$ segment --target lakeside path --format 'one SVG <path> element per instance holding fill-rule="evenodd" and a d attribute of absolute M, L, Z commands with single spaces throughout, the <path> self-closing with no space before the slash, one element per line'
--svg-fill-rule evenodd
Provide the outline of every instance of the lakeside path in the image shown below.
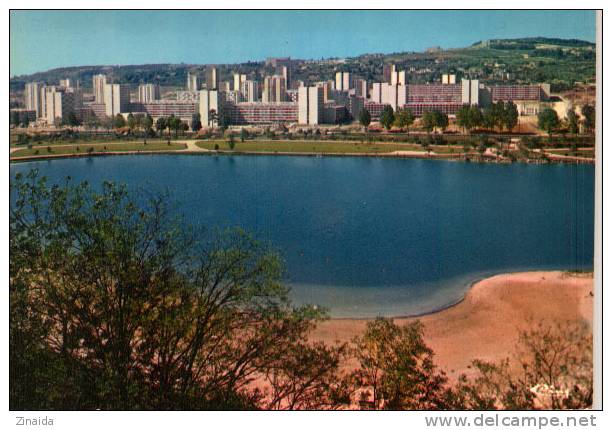
<path fill-rule="evenodd" d="M 153 154 L 184 154 L 217 155 L 312 156 L 396 158 L 411 158 L 457 160 L 464 160 L 467 154 L 457 147 L 431 145 L 431 152 L 412 144 L 402 144 L 387 142 L 373 142 L 366 145 L 353 142 L 335 141 L 333 143 L 320 141 L 276 141 L 265 143 L 248 143 L 248 147 L 231 150 L 227 148 L 207 147 L 216 144 L 227 145 L 226 142 L 183 140 L 173 140 L 170 147 L 161 141 L 151 140 L 148 145 L 138 142 L 119 143 L 109 142 L 58 144 L 49 145 L 55 152 L 37 153 L 46 145 L 30 149 L 21 147 L 10 147 L 9 153 L 10 161 L 25 161 L 45 159 L 114 155 Z M 548 154 L 551 160 L 563 163 L 582 163 L 593 164 L 595 159 Z M 492 154 L 489 150 L 482 155 L 494 162 L 506 163 L 510 160 Z M 377 150 L 371 151 L 372 145 L 378 146 Z M 300 143 L 302 147 L 291 147 Z M 384 147 L 387 151 L 377 151 Z M 320 144 L 325 147 L 316 148 Z M 79 151 L 80 146 L 83 150 Z"/>
<path fill-rule="evenodd" d="M 494 361 L 513 356 L 519 332 L 542 320 L 550 324 L 566 321 L 586 321 L 590 326 L 592 321 L 593 293 L 593 274 L 570 274 L 566 272 L 528 272 L 499 275 L 476 282 L 466 295 L 463 301 L 452 307 L 416 318 L 398 318 L 394 321 L 400 325 L 419 318 L 424 323 L 426 343 L 434 350 L 436 363 L 452 380 L 462 373 L 471 374 L 470 364 L 475 358 Z M 331 319 L 318 325 L 310 337 L 314 341 L 324 341 L 331 344 L 337 341 L 346 342 L 363 333 L 368 320 L 352 319 Z"/>

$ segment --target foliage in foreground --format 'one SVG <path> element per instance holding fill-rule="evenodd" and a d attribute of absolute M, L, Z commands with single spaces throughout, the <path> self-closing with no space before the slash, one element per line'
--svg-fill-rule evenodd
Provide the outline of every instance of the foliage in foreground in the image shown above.
<path fill-rule="evenodd" d="M 140 205 L 130 198 L 125 188 L 106 182 L 98 193 L 86 184 L 50 187 L 33 172 L 26 178 L 18 177 L 12 188 L 14 198 L 10 221 L 11 282 L 10 361 L 11 409 L 208 409 L 278 407 L 326 408 L 342 397 L 340 378 L 336 376 L 339 348 L 307 344 L 305 335 L 322 313 L 309 307 L 292 307 L 285 288 L 278 282 L 281 272 L 280 258 L 239 231 L 210 235 L 204 244 L 171 218 L 163 198 L 155 197 Z M 262 374 L 272 381 L 275 389 L 274 404 L 265 403 L 263 391 L 251 386 L 256 376 Z M 327 366 L 312 375 L 313 363 L 325 362 Z M 328 392 L 334 395 L 334 402 L 326 398 Z"/>
<path fill-rule="evenodd" d="M 32 170 L 26 177 L 18 176 L 11 186 L 10 243 L 10 408 L 14 410 L 79 409 L 336 409 L 359 406 L 376 409 L 427 409 L 588 408 L 592 402 L 591 335 L 586 327 L 574 324 L 552 327 L 542 324 L 520 335 L 517 358 L 499 363 L 474 362 L 475 374 L 453 383 L 434 365 L 434 352 L 426 343 L 421 322 L 398 325 L 386 318 L 369 322 L 363 335 L 348 344 L 330 345 L 308 340 L 308 334 L 325 315 L 311 306 L 295 307 L 289 302 L 287 289 L 280 283 L 282 267 L 279 257 L 240 230 L 196 234 L 171 215 L 164 196 L 133 200 L 124 187 L 105 182 L 98 192 L 85 183 L 50 186 Z M 358 364 L 352 373 L 342 371 L 349 359 Z"/>

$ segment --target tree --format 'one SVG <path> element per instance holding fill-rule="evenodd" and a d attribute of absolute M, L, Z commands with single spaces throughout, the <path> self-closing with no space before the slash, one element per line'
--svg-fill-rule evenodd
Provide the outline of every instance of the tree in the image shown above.
<path fill-rule="evenodd" d="M 380 122 L 386 130 L 390 130 L 393 124 L 394 120 L 394 113 L 393 108 L 389 105 L 385 105 L 381 113 L 380 118 Z"/>
<path fill-rule="evenodd" d="M 423 113 L 422 120 L 423 127 L 429 132 L 433 131 L 435 128 L 439 128 L 443 130 L 448 126 L 448 115 L 438 110 L 434 110 L 432 111 L 426 111 Z"/>
<path fill-rule="evenodd" d="M 315 410 L 331 410 L 349 406 L 353 389 L 350 377 L 339 373 L 339 367 L 343 359 L 347 358 L 347 346 L 343 344 L 336 346 L 328 346 L 322 342 L 309 343 L 305 337 L 297 340 L 277 356 L 275 363 L 267 368 L 264 374 L 264 378 L 271 387 L 271 395 L 264 403 L 265 409 L 280 410 L 294 410 L 298 409 Z"/>
<path fill-rule="evenodd" d="M 359 122 L 363 127 L 366 132 L 371 122 L 371 116 L 370 112 L 366 109 L 362 108 L 359 113 Z"/>
<path fill-rule="evenodd" d="M 63 116 L 62 125 L 73 126 L 77 126 L 81 124 L 81 123 L 78 118 L 74 112 L 69 112 L 64 118 Z"/>
<path fill-rule="evenodd" d="M 517 107 L 512 101 L 508 101 L 504 106 L 503 122 L 503 126 L 507 131 L 511 131 L 518 123 L 518 118 L 519 116 Z"/>
<path fill-rule="evenodd" d="M 439 110 L 435 110 L 433 111 L 434 121 L 435 127 L 442 129 L 440 130 L 445 130 L 448 126 L 449 122 L 448 115 Z"/>
<path fill-rule="evenodd" d="M 470 113 L 470 105 L 463 105 L 456 113 L 456 122 L 458 126 L 463 128 L 464 132 L 472 128 L 472 123 Z"/>
<path fill-rule="evenodd" d="M 363 390 L 371 390 L 370 395 L 375 409 L 438 409 L 446 407 L 444 397 L 446 392 L 444 386 L 447 380 L 445 375 L 437 371 L 433 361 L 433 352 L 423 341 L 423 326 L 418 320 L 401 327 L 388 319 L 379 318 L 367 324 L 364 335 L 354 340 L 354 353 L 359 363 L 359 368 L 354 375 L 358 387 Z"/>
<path fill-rule="evenodd" d="M 422 122 L 423 128 L 430 133 L 433 131 L 436 125 L 435 114 L 431 111 L 428 110 L 423 112 L 422 118 Z"/>
<path fill-rule="evenodd" d="M 102 121 L 95 116 L 90 116 L 92 117 L 87 118 L 85 122 L 85 126 L 89 129 L 96 129 L 100 126 L 101 126 L 103 121 Z"/>
<path fill-rule="evenodd" d="M 155 133 L 152 133 L 153 123 L 153 119 L 148 113 L 142 120 L 142 126 L 144 129 L 147 136 L 150 136 Z"/>
<path fill-rule="evenodd" d="M 131 132 L 132 131 L 136 128 L 136 120 L 133 114 L 131 113 L 129 113 L 127 119 L 127 125 Z"/>
<path fill-rule="evenodd" d="M 395 116 L 395 124 L 399 127 L 403 129 L 408 129 L 414 122 L 414 117 L 410 109 L 404 109 L 397 112 Z"/>
<path fill-rule="evenodd" d="M 491 108 L 492 118 L 493 122 L 495 127 L 501 130 L 504 126 L 504 120 L 506 112 L 506 105 L 501 99 L 497 103 L 493 103 Z"/>
<path fill-rule="evenodd" d="M 181 128 L 181 119 L 177 117 L 172 114 L 168 117 L 167 122 L 169 130 L 174 130 L 175 134 L 175 137 L 178 137 L 178 132 Z"/>
<path fill-rule="evenodd" d="M 539 322 L 527 330 L 520 331 L 514 360 L 507 358 L 496 364 L 476 359 L 472 364 L 479 373 L 471 380 L 464 375 L 460 377 L 458 383 L 449 396 L 454 409 L 587 409 L 592 407 L 593 384 L 592 363 L 592 336 L 584 323 L 570 322 L 552 325 Z M 521 374 L 512 373 L 513 368 L 523 369 Z"/>
<path fill-rule="evenodd" d="M 496 124 L 496 119 L 495 117 L 496 113 L 493 108 L 492 106 L 489 106 L 485 108 L 482 121 L 483 126 L 487 129 L 492 130 L 495 128 Z"/>
<path fill-rule="evenodd" d="M 241 142 L 243 142 L 247 139 L 249 138 L 249 133 L 247 129 L 241 128 L 240 132 L 240 136 Z"/>
<path fill-rule="evenodd" d="M 228 137 L 228 145 L 230 149 L 231 150 L 233 151 L 235 147 L 235 140 L 233 134 L 230 133 Z"/>
<path fill-rule="evenodd" d="M 10 124 L 13 125 L 18 126 L 20 123 L 20 117 L 19 112 L 15 111 L 11 111 L 10 114 Z"/>
<path fill-rule="evenodd" d="M 592 132 L 595 128 L 595 113 L 596 115 L 595 107 L 587 104 L 582 107 L 581 111 L 583 118 L 584 116 L 583 124 L 587 132 Z"/>
<path fill-rule="evenodd" d="M 124 115 L 118 114 L 114 117 L 113 122 L 113 127 L 117 129 L 122 128 L 126 126 L 126 122 L 123 116 Z"/>
<path fill-rule="evenodd" d="M 538 115 L 538 127 L 547 132 L 550 136 L 553 131 L 559 127 L 560 123 L 557 113 L 554 109 L 550 108 L 544 108 Z"/>
<path fill-rule="evenodd" d="M 579 121 L 578 116 L 574 110 L 575 109 L 569 109 L 566 116 L 567 116 L 568 131 L 572 134 L 577 134 L 579 131 Z"/>
<path fill-rule="evenodd" d="M 114 118 L 110 116 L 104 116 L 101 122 L 101 125 L 107 130 L 107 134 L 114 126 Z"/>
<path fill-rule="evenodd" d="M 200 130 L 202 127 L 201 121 L 201 117 L 199 113 L 195 113 L 192 117 L 191 127 L 192 131 L 196 132 Z"/>
<path fill-rule="evenodd" d="M 168 126 L 168 123 L 166 118 L 164 117 L 159 117 L 156 122 L 156 128 L 162 138 L 163 132 Z"/>
<path fill-rule="evenodd" d="M 172 215 L 164 196 L 130 198 L 126 187 L 105 182 L 98 192 L 85 183 L 73 184 L 68 178 L 64 185 L 51 187 L 32 170 L 26 177 L 17 175 L 10 188 L 15 198 L 10 214 L 10 404 L 13 409 L 242 409 L 264 407 L 268 404 L 251 384 L 255 375 L 266 375 L 273 380 L 275 405 L 304 407 L 328 400 L 330 409 L 341 399 L 344 388 L 336 372 L 342 348 L 308 344 L 306 334 L 324 314 L 310 306 L 293 307 L 288 298 L 288 290 L 279 283 L 282 269 L 279 257 L 240 230 L 201 232 L 187 228 L 182 220 Z"/>
<path fill-rule="evenodd" d="M 470 132 L 472 128 L 473 128 L 481 126 L 483 122 L 483 117 L 481 109 L 477 106 L 473 105 L 469 107 L 469 114 Z"/>

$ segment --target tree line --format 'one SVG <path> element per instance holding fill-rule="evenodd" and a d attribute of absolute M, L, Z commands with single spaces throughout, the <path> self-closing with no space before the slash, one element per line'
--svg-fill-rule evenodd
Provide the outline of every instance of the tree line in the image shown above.
<path fill-rule="evenodd" d="M 369 322 L 364 334 L 347 343 L 330 345 L 309 340 L 309 334 L 327 314 L 314 306 L 295 306 L 281 280 L 283 269 L 279 255 L 240 230 L 219 231 L 190 228 L 169 207 L 168 196 L 130 195 L 125 186 L 107 182 L 96 189 L 86 183 L 74 183 L 69 179 L 52 186 L 34 170 L 25 175 L 17 175 L 11 185 L 10 232 L 10 315 L 9 336 L 10 359 L 9 402 L 12 410 L 95 409 L 113 410 L 236 409 L 342 409 L 356 404 L 367 409 L 482 409 L 581 408 L 591 406 L 592 381 L 590 332 L 581 325 L 557 327 L 542 325 L 521 334 L 519 358 L 498 363 L 474 361 L 475 375 L 452 382 L 435 364 L 433 350 L 427 345 L 421 322 L 415 321 L 400 326 L 388 318 Z M 357 363 L 355 370 L 346 370 L 347 359 Z"/>
<path fill-rule="evenodd" d="M 465 133 L 471 133 L 474 129 L 483 128 L 492 131 L 512 131 L 518 124 L 519 114 L 517 106 L 511 101 L 499 101 L 483 108 L 473 105 L 463 105 L 456 113 L 456 125 L 463 129 Z M 541 110 L 538 115 L 538 126 L 541 130 L 546 131 L 549 135 L 563 127 L 563 131 L 572 134 L 579 133 L 581 123 L 587 133 L 592 133 L 595 127 L 595 108 L 591 105 L 586 105 L 581 108 L 583 119 L 581 120 L 573 109 L 568 110 L 565 120 L 561 120 L 554 109 L 547 107 Z M 388 131 L 394 126 L 407 131 L 415 122 L 415 116 L 410 108 L 399 109 L 395 112 L 390 105 L 385 105 L 380 115 L 379 122 Z M 444 131 L 449 126 L 449 118 L 447 114 L 437 109 L 423 111 L 421 118 L 421 126 L 430 133 L 437 129 Z M 359 111 L 358 121 L 367 130 L 372 120 L 371 112 L 364 108 Z"/>

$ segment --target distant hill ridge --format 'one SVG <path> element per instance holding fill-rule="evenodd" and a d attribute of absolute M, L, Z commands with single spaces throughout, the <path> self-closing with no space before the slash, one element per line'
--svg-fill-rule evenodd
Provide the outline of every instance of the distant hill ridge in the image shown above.
<path fill-rule="evenodd" d="M 382 79 L 382 63 L 397 63 L 401 68 L 410 65 L 431 70 L 432 72 L 410 77 L 413 82 L 432 80 L 438 77 L 439 73 L 465 70 L 476 67 L 486 68 L 489 62 L 511 64 L 516 75 L 526 72 L 525 80 L 558 82 L 565 86 L 594 77 L 594 43 L 582 40 L 538 37 L 512 39 L 492 39 L 479 41 L 467 47 L 416 52 L 405 52 L 378 54 L 371 53 L 347 58 L 342 62 L 326 60 L 305 62 L 293 72 L 293 78 L 308 81 L 331 79 L 335 70 L 348 69 L 370 81 Z M 184 87 L 188 71 L 195 69 L 202 70 L 205 64 L 178 64 L 163 63 L 159 64 L 124 65 L 93 65 L 55 68 L 47 71 L 10 78 L 10 89 L 21 89 L 28 80 L 54 83 L 64 78 L 79 80 L 84 88 L 90 88 L 93 75 L 105 72 L 113 81 L 136 85 L 143 82 L 154 82 L 164 86 Z M 258 80 L 270 72 L 263 61 L 218 65 L 222 81 L 229 78 L 231 72 L 252 73 Z M 531 65 L 535 60 L 543 72 L 535 74 Z M 573 70 L 562 69 L 566 65 Z"/>

